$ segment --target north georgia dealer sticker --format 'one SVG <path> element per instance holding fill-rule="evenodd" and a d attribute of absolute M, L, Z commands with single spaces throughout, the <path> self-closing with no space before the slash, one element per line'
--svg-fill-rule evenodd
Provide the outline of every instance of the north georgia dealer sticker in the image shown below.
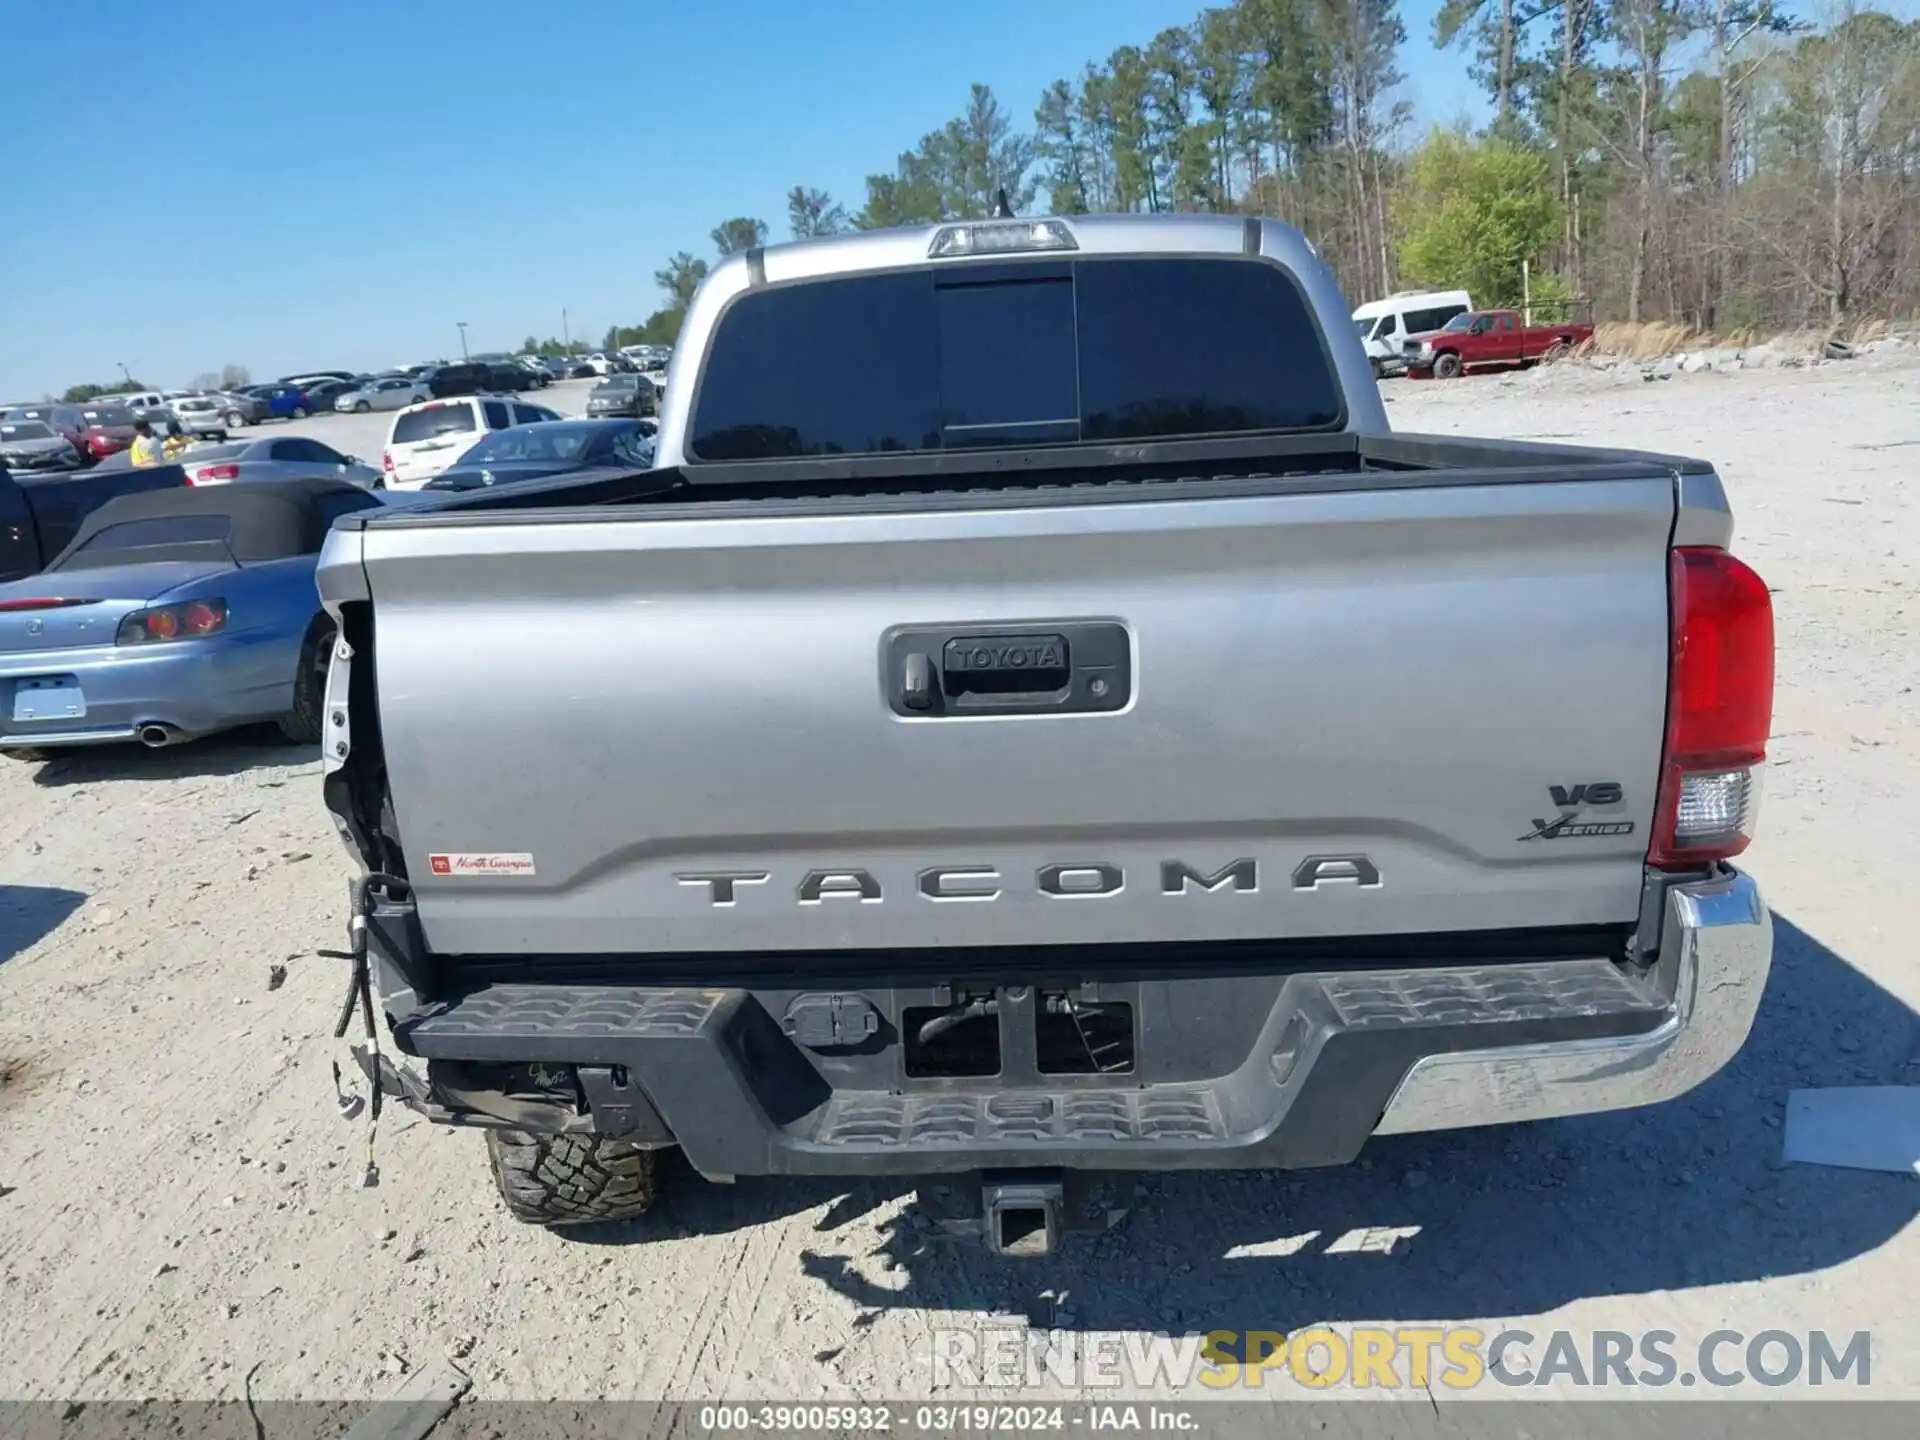
<path fill-rule="evenodd" d="M 536 872 L 533 855 L 523 853 L 466 852 L 429 855 L 429 869 L 434 876 L 534 876 Z"/>

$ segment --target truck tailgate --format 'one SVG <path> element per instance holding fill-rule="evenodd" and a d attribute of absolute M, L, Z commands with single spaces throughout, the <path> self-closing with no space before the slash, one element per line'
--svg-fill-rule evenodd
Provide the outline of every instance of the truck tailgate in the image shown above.
<path fill-rule="evenodd" d="M 1672 473 L 1645 478 L 880 513 L 514 515 L 421 517 L 367 527 L 360 540 L 376 635 L 378 706 L 393 804 L 426 940 L 440 954 L 709 952 L 1307 937 L 1628 922 L 1636 917 L 1661 748 L 1668 654 L 1667 550 L 1676 507 Z M 1108 708 L 1071 713 L 914 713 L 899 702 L 899 628 L 935 636 L 1013 632 L 1043 647 L 1052 637 L 1118 637 Z"/>

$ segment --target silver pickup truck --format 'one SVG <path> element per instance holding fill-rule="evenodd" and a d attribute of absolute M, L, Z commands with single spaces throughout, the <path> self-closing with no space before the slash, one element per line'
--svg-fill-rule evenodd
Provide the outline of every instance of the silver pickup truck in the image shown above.
<path fill-rule="evenodd" d="M 375 1089 L 445 1123 L 482 1127 L 510 1212 L 545 1224 L 627 1217 L 646 1208 L 668 1146 L 706 1177 L 802 1174 L 937 1176 L 975 1202 L 957 1222 L 1007 1254 L 1043 1252 L 1096 1218 L 1087 1187 L 1144 1170 L 1344 1165 L 1375 1135 L 1540 1119 L 1667 1100 L 1717 1071 L 1745 1040 L 1770 966 L 1769 910 L 1730 860 L 1748 844 L 1769 725 L 1774 641 L 1767 587 L 1731 554 L 1727 496 L 1707 462 L 1626 451 L 1392 433 L 1338 287 L 1303 237 L 1274 221 L 1163 215 L 955 223 L 751 251 L 720 264 L 692 303 L 664 396 L 656 470 L 477 490 L 427 508 L 346 516 L 325 546 L 318 582 L 341 635 L 329 682 L 325 799 L 366 875 L 355 885 L 356 995 L 374 1045 L 355 1050 Z"/>

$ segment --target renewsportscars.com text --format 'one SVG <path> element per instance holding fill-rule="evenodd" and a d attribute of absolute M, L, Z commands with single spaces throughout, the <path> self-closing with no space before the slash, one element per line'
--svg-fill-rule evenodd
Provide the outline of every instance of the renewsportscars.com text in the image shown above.
<path fill-rule="evenodd" d="M 1707 1387 L 1870 1386 L 1872 1375 L 1871 1332 L 1714 1331 L 1692 1343 L 1667 1330 L 1570 1332 L 1461 1326 L 1311 1327 L 1293 1332 L 1213 1330 L 1204 1334 L 1088 1334 L 993 1325 L 977 1329 L 936 1329 L 931 1333 L 934 1389 L 1115 1388 L 1178 1392 L 1192 1387 L 1220 1391 L 1263 1386 L 1270 1375 L 1307 1388 L 1397 1391 L 1562 1388 L 1624 1390 Z"/>

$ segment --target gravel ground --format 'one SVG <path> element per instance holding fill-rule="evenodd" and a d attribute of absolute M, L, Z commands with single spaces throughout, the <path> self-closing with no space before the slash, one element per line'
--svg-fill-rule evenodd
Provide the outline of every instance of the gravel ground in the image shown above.
<path fill-rule="evenodd" d="M 1777 734 L 1756 869 L 1779 916 L 1775 970 L 1753 1038 L 1731 1068 L 1690 1096 L 1651 1111 L 1373 1144 L 1359 1165 L 1337 1173 L 1166 1178 L 1145 1184 L 1126 1227 L 1050 1261 L 1013 1264 L 933 1241 L 904 1187 L 744 1181 L 720 1188 L 679 1173 L 659 1213 L 637 1226 L 564 1237 L 512 1225 L 495 1203 L 477 1134 L 441 1131 L 390 1110 L 379 1137 L 380 1187 L 358 1189 L 366 1126 L 337 1117 L 328 1036 L 344 968 L 314 951 L 340 944 L 347 863 L 320 809 L 315 756 L 252 734 L 161 752 L 96 753 L 36 766 L 0 761 L 0 1304 L 10 1339 L 0 1354 L 0 1398 L 237 1398 L 250 1371 L 256 1397 L 364 1399 L 448 1351 L 486 1397 L 911 1396 L 928 1392 L 933 1327 L 1051 1324 L 1071 1334 L 1518 1320 L 1535 1332 L 1668 1329 L 1688 1346 L 1715 1329 L 1874 1332 L 1872 1394 L 1920 1396 L 1920 1182 L 1906 1177 L 1779 1165 L 1783 1100 L 1796 1085 L 1920 1083 L 1913 797 L 1920 794 L 1920 647 L 1915 631 L 1920 366 L 1875 359 L 1802 371 L 1685 376 L 1661 383 L 1567 367 L 1526 376 L 1387 386 L 1396 427 L 1626 444 L 1712 456 L 1733 492 L 1741 550 L 1776 585 L 1780 646 Z M 377 458 L 386 417 L 324 417 L 300 428 Z M 1357 1252 L 1334 1238 L 1389 1226 L 1404 1233 Z M 544 397 L 577 411 L 571 385 Z"/>

